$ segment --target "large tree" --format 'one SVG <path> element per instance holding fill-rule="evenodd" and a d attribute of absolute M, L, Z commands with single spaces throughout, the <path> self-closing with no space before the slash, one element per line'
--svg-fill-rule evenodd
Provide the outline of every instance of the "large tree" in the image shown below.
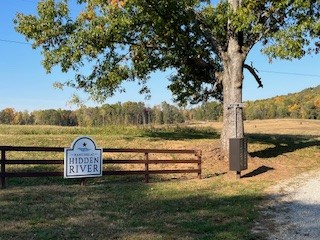
<path fill-rule="evenodd" d="M 28 40 L 33 40 L 33 47 L 42 49 L 44 67 L 49 73 L 55 65 L 60 65 L 62 71 L 75 71 L 75 78 L 63 84 L 86 90 L 96 100 L 102 101 L 122 88 L 122 82 L 137 80 L 141 85 L 141 92 L 148 93 L 147 82 L 150 73 L 157 70 L 175 69 L 175 73 L 170 79 L 172 83 L 168 86 L 179 103 L 183 104 L 188 102 L 195 103 L 213 98 L 224 100 L 224 125 L 221 137 L 223 153 L 228 151 L 228 139 L 236 135 L 235 126 L 238 125 L 237 137 L 243 137 L 242 111 L 238 109 L 237 120 L 233 109 L 228 108 L 232 104 L 242 102 L 243 71 L 246 67 L 255 77 L 260 87 L 262 83 L 253 68 L 245 63 L 248 53 L 257 42 L 261 42 L 263 47 L 262 51 L 272 59 L 278 57 L 285 59 L 301 58 L 307 53 L 318 50 L 317 44 L 310 46 L 310 41 L 314 44 L 320 31 L 319 16 L 319 0 L 223 0 L 219 1 L 185 0 L 76 0 L 82 9 L 77 13 L 70 11 L 68 1 L 41 0 L 38 5 L 38 15 L 17 14 L 16 21 L 16 30 L 25 35 Z M 92 71 L 85 75 L 81 68 L 91 66 Z"/>

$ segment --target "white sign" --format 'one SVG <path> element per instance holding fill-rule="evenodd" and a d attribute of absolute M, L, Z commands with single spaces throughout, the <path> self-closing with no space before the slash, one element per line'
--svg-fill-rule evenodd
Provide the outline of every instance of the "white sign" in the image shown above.
<path fill-rule="evenodd" d="M 103 149 L 97 148 L 95 142 L 89 137 L 84 136 L 78 138 L 72 143 L 71 148 L 65 148 L 64 153 L 64 178 L 74 178 L 95 177 L 102 176 L 102 169 L 103 160 L 102 155 Z"/>

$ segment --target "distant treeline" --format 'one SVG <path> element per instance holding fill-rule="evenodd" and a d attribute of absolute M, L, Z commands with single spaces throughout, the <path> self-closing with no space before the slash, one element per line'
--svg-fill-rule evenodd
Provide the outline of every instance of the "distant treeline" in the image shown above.
<path fill-rule="evenodd" d="M 246 119 L 250 120 L 257 119 L 264 119 L 287 118 L 310 119 L 320 119 L 320 86 L 313 88 L 309 88 L 302 91 L 298 93 L 290 94 L 283 96 L 279 96 L 264 100 L 260 100 L 252 101 L 246 103 L 245 111 L 245 115 Z"/>
<path fill-rule="evenodd" d="M 139 125 L 154 124 L 158 125 L 165 124 L 173 124 L 182 123 L 186 121 L 221 121 L 223 108 L 221 104 L 217 102 L 209 102 L 190 109 L 180 108 L 164 102 L 151 108 L 146 106 L 143 102 L 130 102 L 120 103 L 113 104 L 106 104 L 99 107 L 83 107 L 76 110 L 65 110 L 59 109 L 39 110 L 30 112 L 26 111 L 16 111 L 12 108 L 6 108 L 0 111 L 0 124 L 35 125 L 85 126 L 127 125 Z M 291 118 L 314 119 L 320 119 L 320 86 L 307 89 L 299 93 L 280 96 L 265 100 L 250 101 L 245 103 L 245 119 L 251 120 L 258 119 Z"/>
<path fill-rule="evenodd" d="M 6 108 L 0 111 L 0 124 L 34 125 L 49 125 L 72 126 L 94 126 L 119 125 L 139 125 L 154 124 L 158 125 L 165 124 L 177 124 L 192 120 L 217 120 L 221 119 L 222 113 L 222 107 L 220 103 L 214 102 L 207 103 L 199 107 L 192 109 L 186 110 L 164 102 L 151 108 L 146 106 L 143 102 L 130 102 L 120 103 L 113 104 L 105 104 L 99 107 L 82 107 L 76 110 L 51 109 L 47 110 L 39 110 L 30 112 L 26 111 L 16 111 L 12 108 Z"/>

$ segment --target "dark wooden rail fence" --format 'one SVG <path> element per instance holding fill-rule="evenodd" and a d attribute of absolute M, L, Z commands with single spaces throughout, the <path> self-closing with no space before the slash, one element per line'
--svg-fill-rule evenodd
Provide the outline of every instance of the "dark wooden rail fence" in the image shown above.
<path fill-rule="evenodd" d="M 196 173 L 201 180 L 201 168 L 202 154 L 200 150 L 183 150 L 161 149 L 114 149 L 106 148 L 102 150 L 105 153 L 139 153 L 144 154 L 144 159 L 103 159 L 103 164 L 144 164 L 144 170 L 113 170 L 103 171 L 103 175 L 130 175 L 132 174 L 145 175 L 145 182 L 149 182 L 149 174 L 173 174 Z M 59 159 L 55 160 L 47 160 L 43 159 L 39 160 L 27 160 L 8 159 L 6 153 L 9 152 L 64 152 L 64 147 L 39 147 L 7 146 L 0 146 L 1 156 L 0 162 L 1 166 L 0 180 L 2 188 L 5 188 L 6 184 L 6 178 L 11 177 L 34 177 L 57 176 L 64 176 L 64 173 L 60 171 L 52 172 L 9 172 L 5 169 L 7 165 L 36 165 L 40 164 L 49 165 L 64 165 L 64 160 Z M 197 167 L 185 169 L 165 169 L 149 170 L 149 164 L 197 164 Z M 194 157 L 179 159 L 151 159 L 149 154 L 172 154 L 176 155 L 183 154 L 193 155 Z"/>

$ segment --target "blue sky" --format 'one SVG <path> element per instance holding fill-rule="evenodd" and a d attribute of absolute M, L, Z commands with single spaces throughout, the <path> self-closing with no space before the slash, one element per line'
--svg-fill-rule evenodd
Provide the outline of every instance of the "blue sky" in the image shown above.
<path fill-rule="evenodd" d="M 17 12 L 30 13 L 34 13 L 37 5 L 37 0 L 0 0 L 0 50 L 1 54 L 0 63 L 0 110 L 8 107 L 12 107 L 18 111 L 56 108 L 69 109 L 76 108 L 67 104 L 75 90 L 73 89 L 56 90 L 52 86 L 55 81 L 63 81 L 73 76 L 71 75 L 63 74 L 56 68 L 51 74 L 46 74 L 41 64 L 42 58 L 40 50 L 33 50 L 29 44 L 16 43 L 13 41 L 22 42 L 26 42 L 23 36 L 14 31 L 14 27 L 13 20 Z M 243 101 L 268 98 L 279 95 L 297 92 L 309 87 L 314 87 L 320 85 L 320 56 L 307 56 L 301 60 L 289 61 L 283 61 L 275 60 L 270 64 L 266 56 L 262 55 L 260 52 L 259 44 L 253 48 L 246 61 L 249 65 L 252 61 L 255 68 L 258 69 L 265 88 L 257 88 L 257 84 L 251 75 L 245 70 L 245 77 L 243 93 Z M 153 74 L 149 83 L 152 96 L 150 100 L 145 100 L 143 95 L 138 94 L 138 87 L 136 83 L 125 84 L 127 92 L 115 96 L 107 100 L 106 103 L 110 103 L 130 101 L 143 101 L 146 105 L 151 106 L 158 104 L 164 101 L 172 104 L 172 95 L 167 89 L 168 81 L 165 79 L 170 75 L 170 71 L 163 73 L 157 73 Z M 87 102 L 89 106 L 98 105 L 92 102 Z"/>

